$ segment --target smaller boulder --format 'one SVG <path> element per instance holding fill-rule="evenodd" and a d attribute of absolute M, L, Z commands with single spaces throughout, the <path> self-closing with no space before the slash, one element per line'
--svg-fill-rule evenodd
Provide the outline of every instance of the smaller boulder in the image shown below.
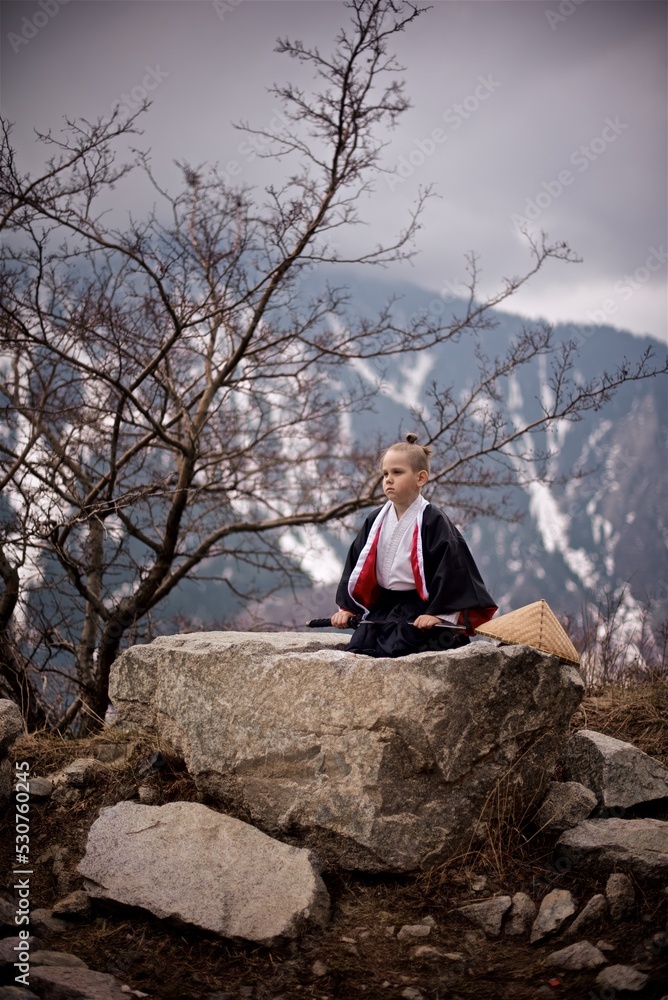
<path fill-rule="evenodd" d="M 599 972 L 596 978 L 596 985 L 616 991 L 640 992 L 648 982 L 648 976 L 632 966 L 626 965 L 611 965 Z"/>
<path fill-rule="evenodd" d="M 6 899 L 0 896 L 0 937 L 5 933 L 15 933 L 16 929 L 15 917 L 16 915 L 16 905 L 11 903 Z"/>
<path fill-rule="evenodd" d="M 568 744 L 565 766 L 570 780 L 580 782 L 595 793 L 601 810 L 611 811 L 628 809 L 639 804 L 668 797 L 668 770 L 659 762 L 631 744 L 592 730 L 581 730 L 572 736 Z"/>
<path fill-rule="evenodd" d="M 534 822 L 540 829 L 549 833 L 560 832 L 575 826 L 590 815 L 597 805 L 597 797 L 589 788 L 578 782 L 571 781 L 567 782 L 551 782 L 546 796 L 536 813 Z"/>
<path fill-rule="evenodd" d="M 582 940 L 567 946 L 560 950 L 552 953 L 544 959 L 544 964 L 551 968 L 576 971 L 599 968 L 607 962 L 605 955 L 596 947 L 586 940 Z"/>
<path fill-rule="evenodd" d="M 0 986 L 0 1000 L 41 1000 L 33 991 L 21 987 L 8 986 Z"/>
<path fill-rule="evenodd" d="M 399 941 L 413 940 L 429 936 L 431 932 L 431 928 L 429 925 L 421 924 L 417 924 L 415 925 L 405 925 L 401 927 L 396 936 Z"/>
<path fill-rule="evenodd" d="M 30 918 L 31 926 L 40 934 L 46 935 L 63 933 L 72 930 L 71 923 L 53 916 L 51 909 L 45 908 L 36 908 L 30 912 Z"/>
<path fill-rule="evenodd" d="M 106 1000 L 127 1000 L 128 996 L 127 988 L 124 990 L 120 981 L 111 975 L 98 972 L 85 968 L 69 968 L 56 966 L 42 965 L 30 969 L 30 982 L 42 997 L 54 1000 Z"/>
<path fill-rule="evenodd" d="M 561 835 L 556 846 L 557 861 L 562 865 L 607 876 L 612 868 L 632 874 L 641 879 L 662 880 L 668 878 L 668 822 L 652 819 L 627 819 L 611 818 L 587 820 Z"/>
<path fill-rule="evenodd" d="M 30 960 L 31 965 L 40 966 L 55 966 L 71 968 L 88 968 L 85 962 L 73 954 L 69 953 L 50 950 L 38 950 L 31 953 Z"/>
<path fill-rule="evenodd" d="M 529 933 L 536 917 L 536 905 L 528 894 L 522 892 L 518 892 L 513 895 L 510 910 L 509 908 L 504 926 L 504 933 L 510 936 L 521 936 Z"/>
<path fill-rule="evenodd" d="M 542 900 L 538 914 L 532 926 L 530 938 L 531 944 L 538 943 L 546 937 L 559 931 L 567 919 L 575 913 L 576 907 L 572 895 L 568 890 L 555 889 L 548 893 Z"/>
<path fill-rule="evenodd" d="M 606 897 L 602 894 L 596 894 L 590 899 L 565 932 L 565 937 L 579 937 L 584 933 L 595 927 L 599 926 L 605 919 L 609 911 L 608 903 Z"/>
<path fill-rule="evenodd" d="M 78 890 L 69 894 L 55 903 L 53 907 L 52 913 L 54 917 L 66 920 L 80 922 L 86 922 L 90 920 L 92 911 L 91 902 L 86 892 L 82 890 Z"/>
<path fill-rule="evenodd" d="M 43 799 L 47 798 L 52 794 L 53 788 L 53 782 L 50 778 L 40 777 L 31 777 L 29 781 L 29 789 L 31 798 L 38 799 Z"/>
<path fill-rule="evenodd" d="M 612 918 L 616 921 L 622 921 L 628 916 L 635 904 L 635 892 L 633 884 L 628 876 L 620 872 L 610 874 L 606 884 L 605 893 Z"/>
<path fill-rule="evenodd" d="M 488 936 L 495 937 L 500 934 L 504 916 L 513 903 L 511 897 L 504 895 L 461 906 L 456 911 L 483 930 Z"/>
<path fill-rule="evenodd" d="M 57 784 L 64 783 L 72 788 L 81 789 L 93 782 L 95 778 L 101 774 L 105 769 L 105 765 L 100 761 L 95 758 L 77 758 L 69 764 L 64 767 L 57 775 L 52 775 L 52 780 Z"/>
<path fill-rule="evenodd" d="M 329 898 L 311 852 L 279 842 L 246 823 L 193 802 L 174 802 L 158 807 L 124 801 L 102 810 L 90 831 L 85 855 L 79 866 L 89 895 L 148 910 L 159 918 L 198 927 L 229 938 L 239 938 L 270 946 L 281 939 L 297 937 L 305 926 L 326 924 L 329 914 Z"/>

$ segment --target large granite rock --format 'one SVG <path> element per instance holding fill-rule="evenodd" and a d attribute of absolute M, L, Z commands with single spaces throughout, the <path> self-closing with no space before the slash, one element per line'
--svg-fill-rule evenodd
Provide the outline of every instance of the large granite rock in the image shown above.
<path fill-rule="evenodd" d="M 587 820 L 562 834 L 555 847 L 560 864 L 606 876 L 613 870 L 630 873 L 641 879 L 664 880 L 668 877 L 668 822 L 652 819 L 629 819 L 612 818 Z"/>
<path fill-rule="evenodd" d="M 596 795 L 600 809 L 606 811 L 623 811 L 639 804 L 668 797 L 668 770 L 658 761 L 631 744 L 592 730 L 581 730 L 573 735 L 568 744 L 565 766 L 569 778 L 586 786 Z"/>
<path fill-rule="evenodd" d="M 85 879 L 85 889 L 91 896 L 141 908 L 176 923 L 195 926 L 229 938 L 239 938 L 267 945 L 297 936 L 306 926 L 326 924 L 329 913 L 329 896 L 308 851 L 280 843 L 247 824 L 197 803 L 176 802 L 157 807 L 124 801 L 102 811 L 90 830 L 86 853 L 78 868 Z"/>
<path fill-rule="evenodd" d="M 395 659 L 377 659 L 346 653 L 336 634 L 221 632 L 166 637 L 126 650 L 113 665 L 110 691 L 119 719 L 153 728 L 182 755 L 199 788 L 225 808 L 278 838 L 310 846 L 323 858 L 342 867 L 372 871 L 409 871 L 467 848 L 485 807 L 497 799 L 520 811 L 541 798 L 567 734 L 568 722 L 582 697 L 583 685 L 576 669 L 547 654 L 525 646 L 498 646 L 482 641 L 452 652 L 428 652 Z M 503 796 L 493 793 L 502 782 Z"/>

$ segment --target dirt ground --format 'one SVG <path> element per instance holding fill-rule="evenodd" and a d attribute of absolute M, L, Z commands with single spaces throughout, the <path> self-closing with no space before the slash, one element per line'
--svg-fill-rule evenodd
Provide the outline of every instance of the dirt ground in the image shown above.
<path fill-rule="evenodd" d="M 623 995 L 595 986 L 596 972 L 559 972 L 550 967 L 548 955 L 570 942 L 557 938 L 533 947 L 526 938 L 487 938 L 453 911 L 464 903 L 503 893 L 526 892 L 538 903 L 551 888 L 569 888 L 580 906 L 604 887 L 604 881 L 577 872 L 557 870 L 552 862 L 555 838 L 542 837 L 527 823 L 496 828 L 488 842 L 477 851 L 411 877 L 368 877 L 341 872 L 323 873 L 332 901 L 332 921 L 325 930 L 308 933 L 299 941 L 271 949 L 223 940 L 194 930 L 173 928 L 141 912 L 113 911 L 96 905 L 93 919 L 46 940 L 48 948 L 73 952 L 98 971 L 109 973 L 155 1000 L 241 1000 L 296 1000 L 301 998 L 382 1000 L 404 996 L 434 1000 L 519 1000 L 550 995 L 570 1000 L 622 1000 Z M 157 747 L 146 734 L 136 741 L 131 753 L 109 778 L 88 785 L 75 802 L 34 801 L 31 808 L 31 908 L 52 906 L 57 899 L 83 884 L 75 869 L 84 852 L 87 834 L 101 807 L 128 798 L 136 800 L 139 785 L 153 785 L 159 803 L 197 799 L 197 790 L 180 762 L 168 758 L 162 769 L 143 774 Z M 628 741 L 668 764 L 668 686 L 664 683 L 622 691 L 608 690 L 585 701 L 573 720 L 573 729 L 588 727 Z M 607 921 L 590 940 L 611 944 L 611 964 L 636 964 L 651 977 L 639 998 L 657 1000 L 668 994 L 668 951 L 652 941 L 653 935 L 668 930 L 668 897 L 662 886 L 636 884 L 636 910 L 624 924 Z M 47 776 L 77 757 L 96 756 L 100 744 L 126 738 L 111 730 L 84 741 L 34 734 L 17 742 L 12 756 L 30 762 L 33 775 Z M 13 869 L 13 813 L 0 824 L 0 871 Z M 413 942 L 397 940 L 398 928 L 426 920 L 433 924 L 428 936 Z M 416 946 L 427 945 L 455 957 L 414 955 Z M 54 871 L 53 845 L 64 847 L 61 871 Z"/>

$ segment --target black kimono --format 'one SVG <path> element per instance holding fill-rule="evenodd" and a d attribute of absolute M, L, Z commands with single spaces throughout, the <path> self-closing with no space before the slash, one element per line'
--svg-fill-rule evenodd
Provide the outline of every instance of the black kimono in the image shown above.
<path fill-rule="evenodd" d="M 490 619 L 497 609 L 485 586 L 469 549 L 461 534 L 443 511 L 426 502 L 418 514 L 411 544 L 411 565 L 415 582 L 414 590 L 388 590 L 379 586 L 376 575 L 376 555 L 382 522 L 392 503 L 388 502 L 368 515 L 349 551 L 336 597 L 338 607 L 364 615 L 353 635 L 347 650 L 368 655 L 396 657 L 430 649 L 450 649 L 467 643 L 475 628 Z M 420 615 L 450 615 L 458 612 L 457 621 L 465 630 L 443 627 L 419 629 L 411 624 Z"/>

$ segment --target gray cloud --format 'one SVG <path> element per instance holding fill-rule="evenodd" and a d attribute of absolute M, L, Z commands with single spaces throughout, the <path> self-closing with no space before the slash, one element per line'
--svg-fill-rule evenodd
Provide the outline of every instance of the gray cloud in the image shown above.
<path fill-rule="evenodd" d="M 413 106 L 399 129 L 389 135 L 384 166 L 397 174 L 378 179 L 375 197 L 363 206 L 371 228 L 355 231 L 354 242 L 390 234 L 414 199 L 419 185 L 434 184 L 440 197 L 430 203 L 420 235 L 420 256 L 400 274 L 436 291 L 464 277 L 463 252 L 473 248 L 481 254 L 484 292 L 498 287 L 501 276 L 519 272 L 528 256 L 513 217 L 535 215 L 530 224 L 568 242 L 585 258 L 581 265 L 554 264 L 511 302 L 514 310 L 555 320 L 602 321 L 666 339 L 666 6 L 653 0 L 441 0 L 396 40 Z M 158 173 L 167 185 L 177 181 L 173 159 L 239 165 L 233 179 L 260 185 L 271 176 L 272 164 L 239 152 L 243 138 L 229 123 L 244 118 L 266 125 L 279 106 L 266 91 L 271 82 L 294 78 L 299 68 L 273 52 L 276 36 L 287 34 L 327 46 L 348 16 L 340 0 L 142 0 L 9 2 L 2 3 L 2 85 L 4 114 L 15 122 L 20 151 L 28 161 L 36 156 L 30 129 L 58 127 L 63 115 L 93 118 L 108 112 L 115 102 L 140 99 L 142 88 L 153 102 L 143 127 Z M 135 210 L 146 195 L 138 190 L 131 197 Z"/>

